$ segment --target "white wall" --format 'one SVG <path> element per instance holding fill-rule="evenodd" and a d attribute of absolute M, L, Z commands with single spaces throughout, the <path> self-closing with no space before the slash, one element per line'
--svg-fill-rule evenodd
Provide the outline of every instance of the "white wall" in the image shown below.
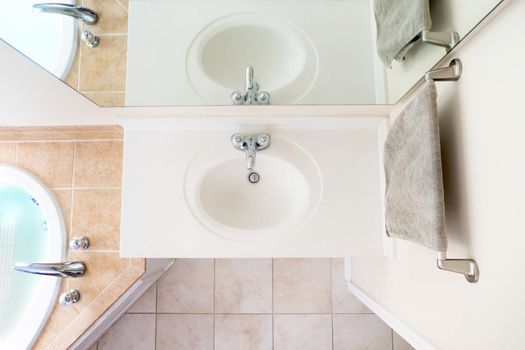
<path fill-rule="evenodd" d="M 525 1 L 512 1 L 456 55 L 463 60 L 464 72 L 459 82 L 438 82 L 438 104 L 441 121 L 441 135 L 450 257 L 473 257 L 478 261 L 481 273 L 479 284 L 468 284 L 461 275 L 437 270 L 434 252 L 410 243 L 398 240 L 397 259 L 382 258 L 378 259 L 352 258 L 352 279 L 354 284 L 399 319 L 439 349 L 453 350 L 525 349 L 525 114 L 524 110 L 525 46 L 524 34 Z"/>
<path fill-rule="evenodd" d="M 0 69 L 1 73 L 0 84 L 0 126 L 5 125 L 19 126 L 26 125 L 73 125 L 104 124 L 113 123 L 114 110 L 109 108 L 100 108 L 90 101 L 15 50 L 0 39 Z"/>

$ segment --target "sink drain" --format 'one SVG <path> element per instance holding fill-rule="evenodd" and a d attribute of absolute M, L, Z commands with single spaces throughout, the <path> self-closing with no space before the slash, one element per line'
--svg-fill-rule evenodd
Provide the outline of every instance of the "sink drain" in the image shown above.
<path fill-rule="evenodd" d="M 260 178 L 259 174 L 255 172 L 251 172 L 248 176 L 249 183 L 250 182 L 255 184 L 260 180 Z"/>

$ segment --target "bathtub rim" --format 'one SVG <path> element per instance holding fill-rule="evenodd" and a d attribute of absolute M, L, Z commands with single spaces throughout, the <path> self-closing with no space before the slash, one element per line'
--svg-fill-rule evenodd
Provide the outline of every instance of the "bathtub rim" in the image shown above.
<path fill-rule="evenodd" d="M 21 187 L 37 200 L 45 218 L 50 236 L 47 248 L 46 261 L 51 262 L 64 261 L 66 256 L 66 228 L 61 208 L 55 195 L 44 182 L 35 175 L 17 166 L 0 164 L 0 185 L 8 184 Z M 38 283 L 38 294 L 32 297 L 30 306 L 25 308 L 31 312 L 26 312 L 8 337 L 4 347 L 16 349 L 28 349 L 32 347 L 40 335 L 50 316 L 56 304 L 58 294 L 62 279 L 54 277 L 44 277 Z M 55 240 L 59 240 L 60 244 L 55 244 Z M 25 335 L 20 338 L 19 334 Z M 15 333 L 17 336 L 10 335 Z"/>

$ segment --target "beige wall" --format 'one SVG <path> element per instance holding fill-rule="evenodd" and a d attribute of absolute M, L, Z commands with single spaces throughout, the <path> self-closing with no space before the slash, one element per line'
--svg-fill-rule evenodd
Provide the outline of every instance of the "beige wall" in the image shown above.
<path fill-rule="evenodd" d="M 438 105 L 441 121 L 441 135 L 450 255 L 460 257 L 472 256 L 478 261 L 481 272 L 479 284 L 468 284 L 462 276 L 438 270 L 435 264 L 435 254 L 431 251 L 407 242 L 398 241 L 397 259 L 366 259 L 352 258 L 352 280 L 356 286 L 439 349 L 453 350 L 477 349 L 525 349 L 525 223 L 525 120 L 523 107 L 525 68 L 525 43 L 524 36 L 525 1 L 512 1 L 456 55 L 462 59 L 464 67 L 463 77 L 456 83 L 438 82 Z"/>

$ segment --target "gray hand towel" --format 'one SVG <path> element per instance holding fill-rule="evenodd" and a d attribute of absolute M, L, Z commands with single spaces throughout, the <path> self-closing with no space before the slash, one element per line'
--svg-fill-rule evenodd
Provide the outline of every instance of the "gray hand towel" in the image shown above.
<path fill-rule="evenodd" d="M 429 4 L 429 0 L 374 0 L 374 10 L 377 29 L 377 44 L 379 56 L 386 66 L 390 67 L 393 59 L 402 60 L 409 49 L 419 41 L 423 30 L 430 30 L 431 26 L 431 21 Z"/>
<path fill-rule="evenodd" d="M 444 198 L 437 110 L 436 99 L 437 95 L 434 81 L 429 80 L 421 88 L 415 97 L 405 108 L 394 122 L 389 131 L 384 148 L 384 164 L 386 179 L 386 226 L 387 232 L 390 236 L 415 242 L 437 251 L 446 251 L 447 243 L 445 228 Z"/>

